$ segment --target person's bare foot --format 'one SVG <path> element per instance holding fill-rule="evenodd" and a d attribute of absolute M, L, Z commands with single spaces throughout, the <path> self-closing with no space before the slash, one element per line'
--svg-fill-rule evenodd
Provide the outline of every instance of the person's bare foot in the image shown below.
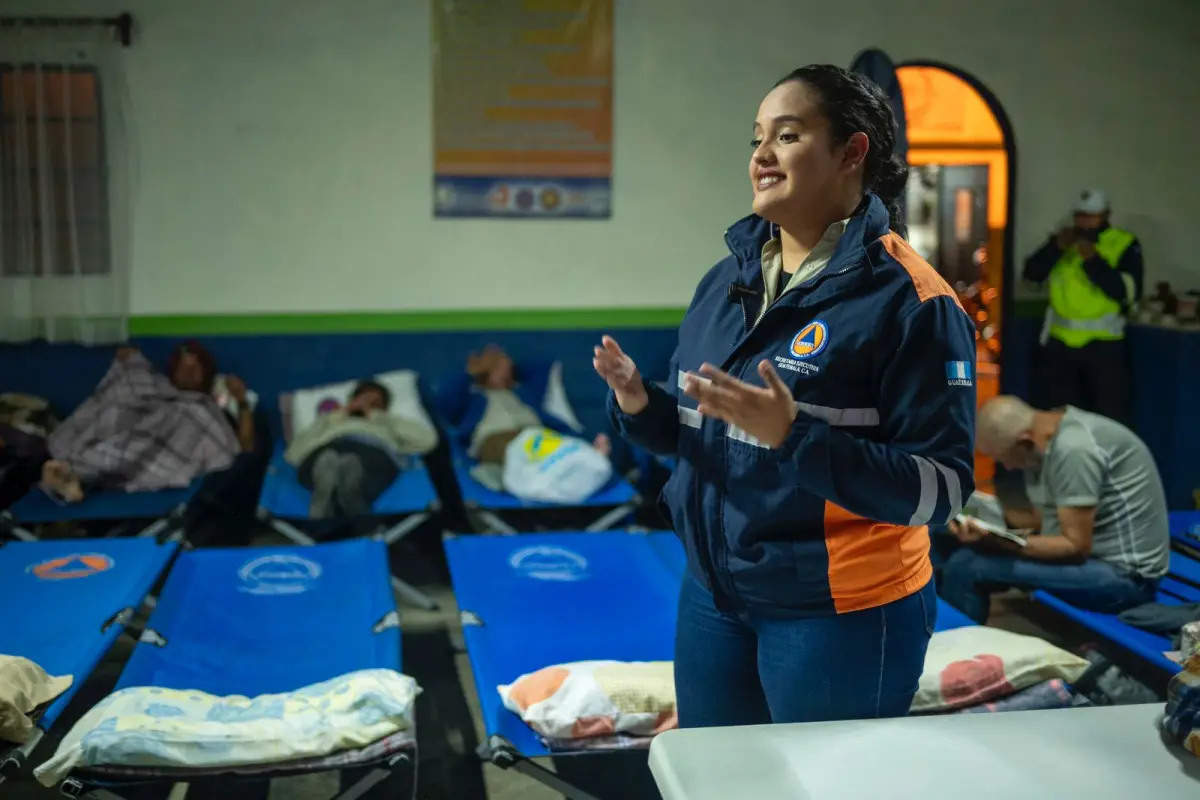
<path fill-rule="evenodd" d="M 611 456 L 612 448 L 611 441 L 607 435 L 602 433 L 597 435 L 593 442 L 593 448 L 602 455 L 607 457 Z"/>
<path fill-rule="evenodd" d="M 61 498 L 67 502 L 79 502 L 84 497 L 80 482 L 68 465 L 60 461 L 50 460 L 45 463 L 42 468 L 41 485 L 43 489 Z"/>

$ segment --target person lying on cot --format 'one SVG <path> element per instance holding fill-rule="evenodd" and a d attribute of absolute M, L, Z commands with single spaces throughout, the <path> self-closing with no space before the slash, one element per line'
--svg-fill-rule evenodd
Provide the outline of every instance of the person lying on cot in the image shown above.
<path fill-rule="evenodd" d="M 419 422 L 388 413 L 392 397 L 385 386 L 372 380 L 363 380 L 358 383 L 344 407 L 335 402 L 322 405 L 315 422 L 295 434 L 285 453 L 285 460 L 297 468 L 300 484 L 311 491 L 310 516 L 315 519 L 337 516 L 365 516 L 370 514 L 373 502 L 397 479 L 410 456 L 422 456 L 435 449 L 438 439 L 436 430 Z"/>
<path fill-rule="evenodd" d="M 512 358 L 498 345 L 490 344 L 480 353 L 472 353 L 467 360 L 465 380 L 458 386 L 463 414 L 459 431 L 470 456 L 481 463 L 503 465 L 507 446 L 528 428 L 546 428 L 566 436 L 574 433 L 566 422 L 538 409 L 540 398 L 530 397 L 516 378 L 516 369 Z M 611 454 L 611 440 L 601 432 L 592 441 L 593 448 L 606 457 Z"/>
<path fill-rule="evenodd" d="M 1000 396 L 986 403 L 977 416 L 977 449 L 1012 470 L 1021 470 L 1032 509 L 1005 508 L 1005 520 L 1010 528 L 1037 530 L 1022 545 L 988 533 L 972 524 L 950 523 L 949 530 L 964 545 L 948 558 L 942 570 L 940 593 L 942 598 L 982 625 L 987 620 L 991 593 L 1006 588 L 1041 589 L 1082 610 L 1115 614 L 1154 600 L 1160 578 L 1168 572 L 1170 544 L 1167 506 L 1163 484 L 1149 449 L 1131 430 L 1113 420 L 1069 406 L 1051 411 L 1038 411 L 1014 396 Z"/>
<path fill-rule="evenodd" d="M 612 448 L 610 438 L 601 432 L 590 441 L 577 438 L 576 429 L 541 406 L 546 387 L 518 380 L 518 371 L 511 357 L 494 343 L 468 357 L 466 371 L 442 388 L 441 405 L 457 423 L 457 441 L 477 463 L 470 470 L 471 477 L 490 490 L 506 492 L 521 499 L 567 506 L 581 502 L 607 483 L 613 473 L 610 460 Z"/>
<path fill-rule="evenodd" d="M 228 468 L 238 453 L 255 448 L 254 416 L 246 401 L 246 385 L 232 374 L 225 377 L 228 392 L 238 401 L 239 412 L 236 420 L 222 411 L 211 394 L 217 372 L 215 357 L 198 342 L 190 341 L 177 348 L 170 358 L 166 376 L 158 373 L 136 347 L 120 347 L 110 368 L 90 397 L 47 437 L 49 459 L 42 467 L 41 486 L 50 496 L 65 502 L 79 502 L 90 489 L 113 489 L 135 492 L 184 487 L 201 475 Z"/>

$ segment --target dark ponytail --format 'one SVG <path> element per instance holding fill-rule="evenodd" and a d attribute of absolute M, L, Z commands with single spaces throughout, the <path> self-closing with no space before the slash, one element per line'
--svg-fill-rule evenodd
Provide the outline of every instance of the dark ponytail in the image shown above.
<path fill-rule="evenodd" d="M 902 213 L 902 199 L 906 188 L 909 169 L 905 160 L 894 153 L 898 126 L 889 99 L 880 87 L 868 78 L 833 65 L 809 65 L 795 70 L 776 83 L 776 87 L 795 81 L 804 82 L 817 96 L 819 108 L 830 124 L 834 143 L 843 144 L 856 132 L 864 132 L 870 143 L 863 170 L 863 189 L 876 194 L 888 206 L 891 228 L 904 236 L 906 232 Z"/>

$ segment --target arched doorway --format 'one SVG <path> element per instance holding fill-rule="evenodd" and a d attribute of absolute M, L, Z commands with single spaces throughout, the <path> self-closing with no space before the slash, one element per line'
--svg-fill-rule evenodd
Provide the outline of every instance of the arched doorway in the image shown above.
<path fill-rule="evenodd" d="M 869 49 L 856 59 L 854 69 L 872 78 L 888 92 L 901 123 L 901 134 L 911 170 L 905 205 L 909 242 L 952 285 L 977 325 L 977 392 L 979 405 L 999 393 L 1003 368 L 1002 322 L 1011 311 L 1013 264 L 1012 216 L 1014 207 L 1015 141 L 1007 117 L 994 96 L 975 78 L 948 65 L 918 60 L 894 66 L 881 51 Z M 991 490 L 996 464 L 977 454 L 975 468 L 976 486 L 986 491 Z"/>

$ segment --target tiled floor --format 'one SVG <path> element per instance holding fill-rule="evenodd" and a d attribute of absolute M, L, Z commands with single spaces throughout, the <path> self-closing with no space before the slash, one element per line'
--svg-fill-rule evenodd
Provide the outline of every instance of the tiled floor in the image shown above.
<path fill-rule="evenodd" d="M 438 611 L 429 612 L 402 605 L 403 630 L 409 634 L 448 629 L 453 643 L 461 650 L 461 631 L 454 594 L 448 586 L 423 587 L 440 606 Z M 1058 634 L 1037 624 L 1039 608 L 1029 601 L 1014 595 L 997 598 L 993 606 L 991 624 L 1021 633 L 1039 636 L 1064 646 L 1068 645 Z M 554 800 L 562 797 L 543 785 L 522 774 L 487 765 L 483 769 L 488 800 Z M 336 775 L 327 774 L 277 780 L 272 785 L 271 800 L 325 800 L 336 791 Z M 478 742 L 485 739 L 474 683 L 466 653 L 460 653 L 454 658 L 459 680 L 473 716 Z M 5 784 L 0 790 L 0 796 L 7 800 L 46 800 L 58 794 L 23 781 L 19 784 Z M 108 670 L 118 670 L 127 652 L 115 652 Z M 185 796 L 184 787 L 177 787 L 171 800 L 181 800 Z"/>

